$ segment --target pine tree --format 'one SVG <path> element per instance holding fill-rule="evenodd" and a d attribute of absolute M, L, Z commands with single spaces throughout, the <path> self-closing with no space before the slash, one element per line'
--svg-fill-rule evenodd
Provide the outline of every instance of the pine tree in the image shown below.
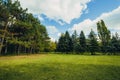
<path fill-rule="evenodd" d="M 112 38 L 110 42 L 110 50 L 109 48 L 110 53 L 111 53 L 115 54 L 120 52 L 120 41 L 119 43 L 120 39 L 118 33 L 116 33 L 116 34 L 112 36 Z"/>
<path fill-rule="evenodd" d="M 95 55 L 95 52 L 97 52 L 99 48 L 96 36 L 93 30 L 92 29 L 89 35 L 89 50 L 91 53 L 91 55 Z"/>
<path fill-rule="evenodd" d="M 86 39 L 83 31 L 81 31 L 79 39 L 80 49 L 79 51 L 82 53 L 86 52 Z"/>
<path fill-rule="evenodd" d="M 76 31 L 76 29 L 72 35 L 72 39 L 73 47 L 73 52 L 76 52 L 74 53 L 78 52 L 78 42 L 79 44 L 78 40 L 78 36 Z"/>
<path fill-rule="evenodd" d="M 49 47 L 49 39 L 46 28 L 44 27 L 46 26 L 41 25 L 40 21 L 36 18 L 30 13 L 27 13 L 27 9 L 23 9 L 21 6 L 19 1 L 18 0 L 14 1 L 10 0 L 0 0 L 0 54 L 1 52 L 4 53 L 8 53 L 6 52 L 13 53 L 30 53 L 44 51 Z"/>
<path fill-rule="evenodd" d="M 70 36 L 68 31 L 66 31 L 66 33 L 61 35 L 61 37 L 59 39 L 57 46 L 57 51 L 60 52 L 66 52 L 67 53 L 72 52 L 73 48 L 72 40 Z"/>
<path fill-rule="evenodd" d="M 65 50 L 65 37 L 64 36 L 66 35 L 62 34 L 61 35 L 58 41 L 57 46 L 57 52 L 64 52 Z"/>
<path fill-rule="evenodd" d="M 5 42 L 6 41 L 7 43 L 7 40 L 4 39 L 7 39 L 8 29 L 8 28 L 10 25 L 12 20 L 12 16 L 11 16 L 9 11 L 8 10 L 6 6 L 6 3 L 4 1 L 0 1 L 0 24 L 1 22 L 0 29 L 1 29 L 0 32 L 0 56 L 4 47 L 5 45 L 6 47 Z"/>

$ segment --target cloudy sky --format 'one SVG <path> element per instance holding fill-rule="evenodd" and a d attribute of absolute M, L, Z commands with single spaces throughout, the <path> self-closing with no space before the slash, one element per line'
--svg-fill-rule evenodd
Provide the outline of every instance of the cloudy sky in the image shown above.
<path fill-rule="evenodd" d="M 52 40 L 56 40 L 59 38 L 60 34 L 66 31 L 67 29 L 71 34 L 75 29 L 78 33 L 79 34 L 82 29 L 84 31 L 87 36 L 92 28 L 96 33 L 96 22 L 102 19 L 104 20 L 109 29 L 113 33 L 118 32 L 120 35 L 120 0 L 18 0 L 21 2 L 21 6 L 24 8 L 28 8 L 28 12 L 35 14 L 33 15 L 39 18 L 42 24 L 43 24 L 46 26 L 48 33 Z"/>

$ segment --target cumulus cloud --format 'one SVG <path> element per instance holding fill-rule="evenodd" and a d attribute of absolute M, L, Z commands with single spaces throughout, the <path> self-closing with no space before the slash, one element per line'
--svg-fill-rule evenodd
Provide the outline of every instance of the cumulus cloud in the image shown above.
<path fill-rule="evenodd" d="M 60 32 L 59 31 L 55 26 L 48 26 L 46 27 L 48 32 L 51 39 L 51 41 L 56 41 L 59 37 Z"/>
<path fill-rule="evenodd" d="M 74 26 L 68 30 L 72 32 L 75 30 L 76 30 L 79 34 L 82 29 L 84 31 L 86 35 L 89 34 L 89 33 L 92 28 L 94 23 L 92 23 L 94 22 L 89 19 L 87 19 L 82 22 L 78 24 L 74 24 Z M 95 28 L 94 27 L 94 29 L 95 29 Z"/>
<path fill-rule="evenodd" d="M 62 20 L 67 23 L 70 23 L 73 19 L 78 18 L 81 16 L 83 11 L 87 9 L 87 3 L 88 3 L 92 0 L 73 0 L 75 1 L 71 0 L 28 0 L 30 1 L 24 0 L 19 0 L 21 3 L 22 7 L 30 9 L 29 10 L 29 12 L 36 14 L 43 14 L 47 16 L 48 18 L 53 19 L 57 21 Z"/>
<path fill-rule="evenodd" d="M 95 20 L 97 21 L 101 19 L 103 19 L 106 23 L 107 25 L 110 30 L 114 30 L 113 29 L 117 31 L 119 30 L 120 32 L 120 7 L 118 7 L 118 8 L 108 13 L 104 13 L 98 18 Z"/>
<path fill-rule="evenodd" d="M 100 20 L 103 19 L 105 22 L 108 28 L 108 29 L 112 31 L 112 33 L 118 32 L 120 35 L 120 7 L 117 8 L 113 10 L 113 11 L 101 14 L 99 17 L 94 20 L 87 19 L 77 24 L 74 24 L 74 26 L 68 30 L 73 32 L 75 29 L 78 33 L 79 32 L 82 30 L 84 31 L 87 36 L 92 28 L 96 33 L 97 31 L 96 23 Z"/>
<path fill-rule="evenodd" d="M 44 21 L 44 20 L 41 15 L 38 15 L 37 17 L 40 21 Z"/>
<path fill-rule="evenodd" d="M 54 34 L 59 32 L 57 28 L 54 26 L 48 26 L 46 27 L 49 33 L 50 34 Z"/>

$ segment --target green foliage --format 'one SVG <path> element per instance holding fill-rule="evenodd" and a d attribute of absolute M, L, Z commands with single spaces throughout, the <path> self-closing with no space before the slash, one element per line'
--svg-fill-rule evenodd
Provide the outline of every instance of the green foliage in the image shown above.
<path fill-rule="evenodd" d="M 96 36 L 93 30 L 92 29 L 89 35 L 89 50 L 91 53 L 91 55 L 95 55 L 95 52 L 98 52 L 99 48 Z"/>
<path fill-rule="evenodd" d="M 91 31 L 89 35 L 87 36 L 89 38 L 86 38 L 86 36 L 85 36 L 83 31 L 80 32 L 80 36 L 78 37 L 77 33 L 75 30 L 74 32 L 71 37 L 67 31 L 66 32 L 66 33 L 61 35 L 61 36 L 58 41 L 57 47 L 57 51 L 60 52 L 70 52 L 75 53 L 79 54 L 78 53 L 82 54 L 86 52 L 91 52 L 92 55 L 95 55 L 96 52 L 103 52 L 103 54 L 119 54 L 120 50 L 120 38 L 118 34 L 116 33 L 111 39 L 111 33 L 107 28 L 103 20 L 102 20 L 98 22 L 97 25 L 97 29 L 98 33 L 94 34 L 96 33 L 92 30 Z M 97 36 L 96 34 L 97 34 L 99 35 Z"/>
<path fill-rule="evenodd" d="M 97 22 L 97 29 L 98 33 L 99 41 L 97 41 L 96 37 L 93 31 L 90 32 L 89 38 L 86 39 L 86 36 L 85 36 L 83 31 L 80 32 L 80 36 L 78 37 L 77 33 L 75 30 L 71 37 L 68 31 L 65 32 L 65 34 L 62 34 L 58 41 L 58 42 L 55 46 L 55 44 L 50 42 L 50 37 L 49 39 L 47 31 L 45 27 L 45 26 L 41 24 L 39 20 L 32 15 L 31 13 L 27 13 L 27 9 L 23 9 L 21 6 L 19 1 L 18 0 L 12 1 L 14 0 L 0 0 L 0 56 L 1 54 L 14 53 L 19 53 L 17 54 L 24 53 L 33 53 L 53 51 L 63 52 L 70 53 L 70 52 L 77 53 L 82 53 L 90 51 L 93 54 L 99 50 L 98 48 L 100 48 L 100 51 L 104 53 L 104 54 L 109 53 L 113 53 L 115 54 L 120 52 L 120 40 L 118 34 L 114 35 L 111 39 L 111 33 L 107 28 L 103 20 Z"/>
<path fill-rule="evenodd" d="M 1 38 L 0 45 L 0 53 L 4 54 L 9 53 L 36 53 L 41 51 L 45 51 L 49 46 L 49 39 L 45 26 L 41 25 L 40 21 L 36 18 L 30 13 L 27 13 L 27 9 L 23 9 L 21 6 L 19 1 L 17 0 L 13 2 L 12 0 L 0 0 L 0 40 Z M 11 50 L 14 49 L 16 50 Z"/>
<path fill-rule="evenodd" d="M 111 38 L 111 34 L 109 30 L 107 28 L 103 20 L 102 20 L 98 22 L 97 25 L 98 34 L 99 38 L 101 41 L 102 45 L 101 50 L 102 48 L 102 52 L 106 53 L 107 52 L 109 43 Z"/>
<path fill-rule="evenodd" d="M 74 31 L 73 35 L 72 33 L 72 38 L 73 48 L 73 52 L 77 52 L 75 53 L 79 52 L 79 47 L 78 49 L 79 45 L 78 36 L 76 31 Z"/>
<path fill-rule="evenodd" d="M 61 35 L 58 41 L 57 46 L 57 51 L 60 52 L 64 52 L 64 44 L 65 46 L 64 41 L 64 34 L 61 34 Z"/>
<path fill-rule="evenodd" d="M 86 39 L 83 31 L 81 31 L 79 38 L 80 50 L 78 50 L 82 53 L 86 52 L 86 47 L 87 49 L 86 43 Z"/>
<path fill-rule="evenodd" d="M 56 50 L 56 43 L 51 41 L 50 44 L 49 49 L 47 49 L 51 52 L 55 52 Z"/>
<path fill-rule="evenodd" d="M 112 38 L 110 42 L 110 44 L 109 47 L 110 45 L 109 52 L 115 54 L 120 52 L 120 39 L 118 33 L 116 33 L 116 34 L 112 36 Z"/>
<path fill-rule="evenodd" d="M 65 52 L 71 52 L 73 49 L 72 39 L 71 38 L 68 31 L 66 31 L 65 36 L 65 48 L 66 46 Z"/>
<path fill-rule="evenodd" d="M 70 36 L 68 31 L 66 31 L 66 33 L 61 35 L 61 36 L 58 42 L 57 47 L 57 51 L 60 52 L 64 52 L 69 53 L 67 52 L 72 52 L 73 48 L 72 40 Z"/>

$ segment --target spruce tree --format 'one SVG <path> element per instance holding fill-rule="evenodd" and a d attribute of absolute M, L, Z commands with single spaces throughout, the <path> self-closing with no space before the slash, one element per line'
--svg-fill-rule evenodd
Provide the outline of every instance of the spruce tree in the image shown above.
<path fill-rule="evenodd" d="M 66 52 L 67 53 L 72 52 L 73 48 L 72 40 L 70 36 L 68 31 L 66 31 L 64 35 L 63 33 L 59 39 L 57 46 L 57 51 L 62 52 Z"/>
<path fill-rule="evenodd" d="M 66 35 L 62 34 L 61 35 L 58 41 L 57 46 L 57 52 L 64 52 L 65 50 L 65 37 L 64 36 Z"/>
<path fill-rule="evenodd" d="M 111 54 L 115 54 L 120 52 L 120 41 L 119 43 L 120 39 L 118 33 L 116 33 L 116 34 L 112 36 L 112 38 L 110 42 L 110 47 L 109 51 Z"/>
<path fill-rule="evenodd" d="M 79 44 L 80 50 L 78 50 L 82 53 L 86 52 L 86 38 L 83 31 L 81 31 L 79 38 Z"/>
<path fill-rule="evenodd" d="M 98 44 L 96 36 L 93 30 L 92 29 L 89 35 L 89 50 L 91 53 L 91 55 L 95 55 L 95 52 L 97 52 L 99 47 Z"/>
<path fill-rule="evenodd" d="M 73 52 L 75 52 L 75 53 L 79 51 L 77 50 L 78 44 L 78 36 L 76 31 L 74 31 L 73 35 L 72 33 L 72 38 L 73 48 Z"/>

